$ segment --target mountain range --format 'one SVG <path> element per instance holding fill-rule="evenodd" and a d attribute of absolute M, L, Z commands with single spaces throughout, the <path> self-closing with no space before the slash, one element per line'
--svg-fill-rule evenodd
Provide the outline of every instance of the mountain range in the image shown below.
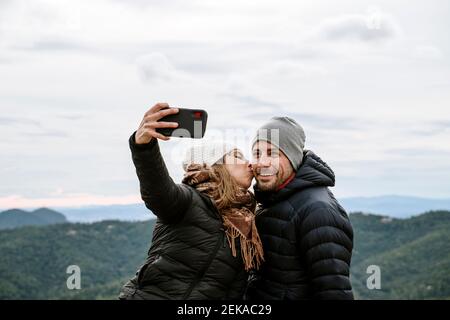
<path fill-rule="evenodd" d="M 74 222 L 89 223 L 107 220 L 134 221 L 143 221 L 155 218 L 151 211 L 147 209 L 143 203 L 119 205 L 106 205 L 71 207 L 55 207 L 56 212 L 46 208 L 40 208 L 32 212 L 28 212 L 18 209 L 12 209 L 0 212 L 0 229 L 7 228 L 12 228 L 24 225 L 43 225 L 49 222 Z M 433 210 L 450 210 L 450 199 L 433 199 L 416 197 L 400 196 L 381 196 L 377 197 L 356 197 L 340 198 L 339 200 L 348 213 L 361 212 L 371 213 L 396 218 L 407 218 L 425 212 Z M 51 216 L 46 220 L 44 212 L 48 213 Z M 53 211 L 50 214 L 48 210 Z M 66 220 L 61 216 L 64 215 Z"/>
<path fill-rule="evenodd" d="M 14 229 L 0 231 L 0 299 L 116 299 L 121 286 L 134 275 L 139 266 L 144 262 L 151 240 L 155 219 L 144 221 L 131 222 L 117 221 L 105 221 L 93 223 L 67 223 L 43 226 L 27 226 Z M 354 231 L 354 247 L 351 271 L 351 279 L 356 299 L 450 299 L 450 211 L 434 211 L 404 219 L 398 219 L 363 213 L 355 213 L 350 216 Z M 81 290 L 69 290 L 65 284 L 69 275 L 65 272 L 70 265 L 78 265 L 81 270 Z M 371 290 L 365 285 L 369 276 L 367 272 L 369 266 L 379 266 L 381 273 L 381 288 Z"/>
<path fill-rule="evenodd" d="M 18 209 L 12 209 L 0 212 L 0 229 L 9 229 L 32 225 L 39 226 L 62 223 L 67 223 L 68 221 L 64 215 L 56 211 L 46 208 L 40 208 L 30 212 Z"/>
<path fill-rule="evenodd" d="M 407 218 L 427 211 L 446 210 L 450 210 L 450 198 L 435 199 L 407 196 L 387 195 L 389 196 L 367 197 L 352 197 L 339 199 L 340 202 L 347 211 L 348 212 L 366 212 L 398 218 Z"/>
<path fill-rule="evenodd" d="M 364 197 L 355 197 L 339 198 L 340 202 L 349 213 L 356 212 L 365 212 L 388 216 L 396 218 L 407 218 L 427 211 L 436 210 L 450 210 L 450 198 L 435 199 L 405 196 L 394 196 Z M 96 222 L 104 220 L 137 221 L 142 221 L 154 218 L 156 217 L 147 209 L 143 203 L 135 203 L 137 204 L 117 205 L 104 205 L 72 207 L 55 207 L 54 209 L 65 215 L 68 221 L 73 222 Z"/>

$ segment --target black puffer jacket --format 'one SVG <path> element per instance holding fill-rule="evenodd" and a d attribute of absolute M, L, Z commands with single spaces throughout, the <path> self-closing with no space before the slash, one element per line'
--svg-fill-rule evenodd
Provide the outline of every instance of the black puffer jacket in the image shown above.
<path fill-rule="evenodd" d="M 153 234 L 152 244 L 148 254 L 147 260 L 134 277 L 123 287 L 119 299 L 241 299 L 247 283 L 247 276 L 241 255 L 233 257 L 225 236 L 221 218 L 215 206 L 209 198 L 187 185 L 174 183 L 168 173 L 159 149 L 158 142 L 154 139 L 147 145 L 135 145 L 134 133 L 129 140 L 133 160 L 140 183 L 141 195 L 145 204 L 158 218 Z"/>
<path fill-rule="evenodd" d="M 286 187 L 275 193 L 260 192 L 255 186 L 255 196 L 261 204 L 257 212 L 256 222 L 263 244 L 265 256 L 265 263 L 260 271 L 253 275 L 247 293 L 247 299 L 289 300 L 302 299 L 353 299 L 352 289 L 349 278 L 349 273 L 353 241 L 353 233 L 351 224 L 345 211 L 338 203 L 327 187 L 334 186 L 334 174 L 327 164 L 312 152 L 307 151 L 295 177 Z"/>

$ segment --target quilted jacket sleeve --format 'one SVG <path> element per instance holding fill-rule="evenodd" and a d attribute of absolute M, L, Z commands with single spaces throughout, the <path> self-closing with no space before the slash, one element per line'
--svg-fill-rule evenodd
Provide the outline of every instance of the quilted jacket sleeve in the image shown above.
<path fill-rule="evenodd" d="M 141 196 L 147 208 L 151 210 L 160 220 L 166 223 L 176 223 L 181 219 L 188 208 L 192 200 L 192 193 L 187 186 L 180 184 L 175 184 L 169 174 L 160 151 L 158 143 L 156 139 L 152 139 L 150 143 L 141 145 L 135 144 L 135 133 L 133 133 L 129 140 L 132 158 L 140 184 L 140 188 Z"/>

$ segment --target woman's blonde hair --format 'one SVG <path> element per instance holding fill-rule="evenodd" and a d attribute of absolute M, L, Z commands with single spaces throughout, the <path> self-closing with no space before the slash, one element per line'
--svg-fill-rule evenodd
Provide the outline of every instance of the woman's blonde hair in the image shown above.
<path fill-rule="evenodd" d="M 234 178 L 230 174 L 225 166 L 225 155 L 223 158 L 221 163 L 213 165 L 211 168 L 212 169 L 210 175 L 213 180 L 217 181 L 218 185 L 218 200 L 216 201 L 216 205 L 219 210 L 238 204 L 237 195 L 240 187 Z"/>

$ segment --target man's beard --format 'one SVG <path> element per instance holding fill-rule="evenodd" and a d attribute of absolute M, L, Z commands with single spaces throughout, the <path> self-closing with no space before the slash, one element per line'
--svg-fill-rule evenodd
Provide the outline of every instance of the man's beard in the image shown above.
<path fill-rule="evenodd" d="M 256 182 L 256 187 L 261 191 L 274 191 L 276 190 L 278 186 L 282 184 L 284 180 L 283 177 L 284 176 L 282 171 L 280 170 L 279 170 L 276 176 L 276 179 L 274 179 L 269 182 L 260 182 L 257 177 L 255 177 L 257 184 Z"/>

